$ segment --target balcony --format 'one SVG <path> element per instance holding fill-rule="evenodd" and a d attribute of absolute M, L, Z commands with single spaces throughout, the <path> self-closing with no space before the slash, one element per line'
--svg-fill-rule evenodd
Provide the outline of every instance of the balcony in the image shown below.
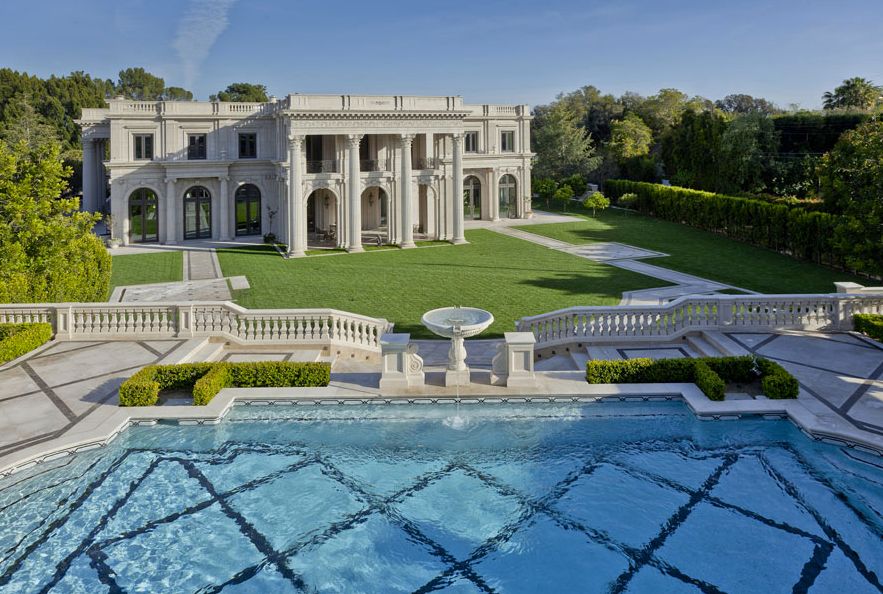
<path fill-rule="evenodd" d="M 439 161 L 435 156 L 430 158 L 418 158 L 414 159 L 413 164 L 413 169 L 418 170 L 437 169 Z"/>
<path fill-rule="evenodd" d="M 360 172 L 370 172 L 389 171 L 391 170 L 390 161 L 385 159 L 386 160 L 360 160 Z"/>
<path fill-rule="evenodd" d="M 338 173 L 339 169 L 338 160 L 310 160 L 306 162 L 306 172 L 309 174 L 332 173 Z"/>

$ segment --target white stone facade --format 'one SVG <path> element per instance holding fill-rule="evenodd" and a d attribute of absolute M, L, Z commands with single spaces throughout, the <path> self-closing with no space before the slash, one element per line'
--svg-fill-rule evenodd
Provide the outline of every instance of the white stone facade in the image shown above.
<path fill-rule="evenodd" d="M 221 240 L 272 233 L 289 246 L 290 256 L 302 256 L 309 247 L 338 247 L 357 253 L 367 241 L 413 247 L 415 238 L 464 242 L 464 219 L 526 218 L 530 216 L 531 157 L 529 108 L 525 105 L 465 105 L 460 97 L 293 95 L 266 103 L 157 102 L 111 101 L 108 109 L 84 109 L 79 123 L 83 129 L 84 210 L 111 212 L 114 236 L 124 243 L 150 241 L 172 244 L 196 238 Z"/>

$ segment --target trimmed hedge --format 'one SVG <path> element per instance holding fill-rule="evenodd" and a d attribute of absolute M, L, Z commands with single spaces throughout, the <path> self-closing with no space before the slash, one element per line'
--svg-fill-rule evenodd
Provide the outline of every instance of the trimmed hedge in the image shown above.
<path fill-rule="evenodd" d="M 855 331 L 863 333 L 872 338 L 879 341 L 883 341 L 883 315 L 879 314 L 855 314 L 853 317 L 853 323 Z"/>
<path fill-rule="evenodd" d="M 723 400 L 727 382 L 749 383 L 759 378 L 764 395 L 772 399 L 797 399 L 799 388 L 797 380 L 780 365 L 770 360 L 748 356 L 736 357 L 716 357 L 656 360 L 645 358 L 612 361 L 592 360 L 587 363 L 587 382 L 594 384 L 617 383 L 695 383 L 710 400 Z"/>
<path fill-rule="evenodd" d="M 47 323 L 26 323 L 22 324 L 0 324 L 0 365 L 13 360 L 41 346 L 52 338 L 52 326 Z"/>
<path fill-rule="evenodd" d="M 843 268 L 850 256 L 849 248 L 834 242 L 837 229 L 848 225 L 854 220 L 849 217 L 822 212 L 812 212 L 807 209 L 750 198 L 723 195 L 673 186 L 623 180 L 606 180 L 603 186 L 607 195 L 616 199 L 625 194 L 634 194 L 638 197 L 632 204 L 633 208 L 648 215 L 706 230 L 805 260 Z M 883 273 L 883 262 L 860 272 L 875 274 Z M 857 238 L 860 244 L 865 239 Z"/>
<path fill-rule="evenodd" d="M 326 363 L 312 363 L 268 361 L 236 363 L 219 362 L 187 363 L 175 365 L 151 365 L 141 369 L 121 385 L 119 392 L 119 406 L 151 406 L 157 404 L 161 390 L 192 389 L 194 405 L 207 405 L 224 387 L 312 387 L 327 386 L 330 380 L 330 365 Z"/>

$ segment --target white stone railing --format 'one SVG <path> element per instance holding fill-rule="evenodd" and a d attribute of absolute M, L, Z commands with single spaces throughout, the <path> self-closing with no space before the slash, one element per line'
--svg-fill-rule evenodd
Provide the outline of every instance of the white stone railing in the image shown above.
<path fill-rule="evenodd" d="M 249 310 L 230 303 L 87 303 L 65 304 L 22 304 L 0 305 L 0 323 L 46 322 L 52 324 L 57 340 L 104 340 L 174 338 L 217 336 L 248 344 L 307 344 L 345 346 L 380 352 L 380 336 L 392 329 L 392 325 L 385 320 L 331 309 Z"/>
<path fill-rule="evenodd" d="M 662 306 L 601 306 L 573 307 L 535 316 L 522 318 L 515 324 L 518 331 L 533 333 L 537 340 L 537 348 L 572 343 L 621 341 L 647 341 L 678 338 L 689 332 L 708 330 L 757 330 L 768 331 L 772 329 L 847 330 L 852 329 L 852 315 L 858 313 L 883 313 L 883 295 L 813 294 L 809 295 L 762 295 L 699 297 L 684 297 Z"/>

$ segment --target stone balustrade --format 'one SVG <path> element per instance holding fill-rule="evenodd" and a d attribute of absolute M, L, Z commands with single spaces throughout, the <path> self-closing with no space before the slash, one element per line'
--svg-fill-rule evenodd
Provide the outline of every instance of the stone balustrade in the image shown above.
<path fill-rule="evenodd" d="M 380 337 L 393 327 L 386 320 L 330 309 L 274 310 L 249 310 L 230 303 L 96 303 L 74 304 L 22 304 L 0 305 L 0 323 L 46 322 L 52 324 L 57 340 L 92 340 L 178 338 L 217 336 L 248 344 L 300 344 L 341 346 L 380 352 Z"/>
<path fill-rule="evenodd" d="M 768 331 L 772 329 L 847 330 L 852 329 L 852 315 L 858 313 L 883 313 L 883 294 L 798 294 L 794 295 L 725 295 L 711 297 L 691 296 L 683 297 L 663 306 L 601 306 L 573 307 L 535 316 L 522 318 L 515 324 L 519 331 L 532 333 L 537 339 L 537 348 L 571 343 L 645 341 L 675 339 L 690 332 L 708 330 L 725 330 Z"/>
<path fill-rule="evenodd" d="M 382 368 L 379 386 L 381 390 L 394 389 L 405 389 L 422 386 L 425 382 L 425 375 L 423 369 L 423 360 L 417 353 L 418 347 L 410 342 L 410 333 L 390 333 L 381 336 L 382 358 Z"/>
<path fill-rule="evenodd" d="M 536 382 L 534 367 L 534 349 L 536 342 L 535 336 L 529 332 L 506 332 L 504 336 L 504 341 L 499 345 L 497 353 L 493 359 L 491 381 L 492 385 L 501 385 L 510 387 L 527 388 L 535 386 Z"/>

